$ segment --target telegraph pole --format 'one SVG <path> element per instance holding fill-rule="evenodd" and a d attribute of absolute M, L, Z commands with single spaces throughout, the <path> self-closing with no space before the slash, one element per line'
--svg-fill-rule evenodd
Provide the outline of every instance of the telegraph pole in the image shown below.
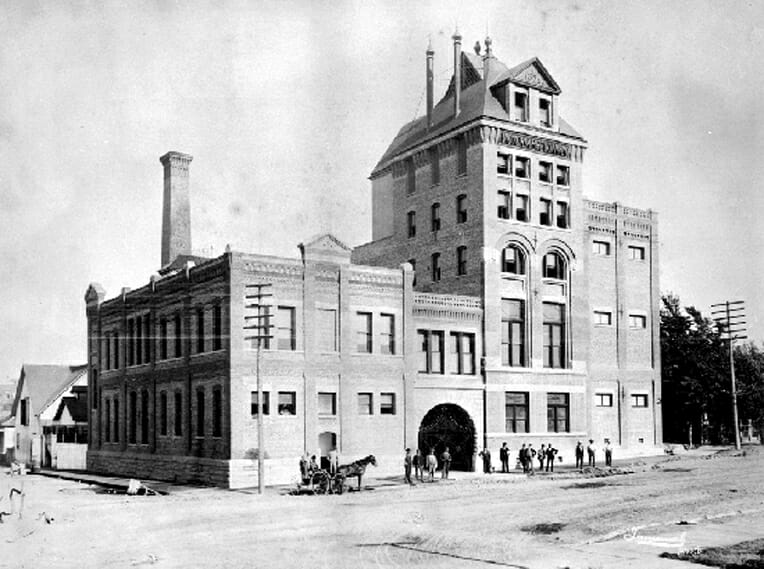
<path fill-rule="evenodd" d="M 735 446 L 738 451 L 741 447 L 741 440 L 739 426 L 735 370 L 733 352 L 735 340 L 747 339 L 745 325 L 745 308 L 744 301 L 724 301 L 726 302 L 711 305 L 712 317 L 717 324 L 723 334 L 729 342 L 729 352 L 731 387 L 735 440 Z"/>
<path fill-rule="evenodd" d="M 253 320 L 254 324 L 247 323 L 244 328 L 256 331 L 253 335 L 248 335 L 247 338 L 256 341 L 257 414 L 258 440 L 257 458 L 258 462 L 258 493 L 262 494 L 265 488 L 264 477 L 264 431 L 263 408 L 263 388 L 260 370 L 261 348 L 270 348 L 271 330 L 271 324 L 270 319 L 272 315 L 270 299 L 272 299 L 271 284 L 267 283 L 245 284 L 247 290 L 245 308 L 257 310 L 254 315 L 245 316 L 246 321 Z"/>

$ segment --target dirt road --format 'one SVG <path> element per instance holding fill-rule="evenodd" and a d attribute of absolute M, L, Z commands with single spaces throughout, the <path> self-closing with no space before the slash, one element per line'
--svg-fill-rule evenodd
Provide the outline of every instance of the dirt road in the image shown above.
<path fill-rule="evenodd" d="M 528 477 L 518 474 L 485 476 L 463 475 L 457 480 L 414 486 L 395 485 L 339 496 L 284 496 L 273 490 L 263 496 L 208 488 L 154 497 L 134 497 L 96 493 L 91 486 L 35 476 L 27 476 L 24 518 L 7 518 L 0 526 L 0 567 L 335 567 L 517 567 L 610 566 L 607 562 L 586 558 L 594 549 L 588 544 L 609 539 L 610 548 L 625 537 L 678 534 L 677 520 L 696 526 L 739 518 L 744 510 L 753 522 L 764 516 L 764 465 L 764 451 L 754 446 L 743 456 L 730 451 L 709 457 L 687 456 L 633 464 L 634 474 L 595 478 L 572 474 Z M 640 566 L 658 566 L 658 548 L 647 552 L 655 562 Z"/>

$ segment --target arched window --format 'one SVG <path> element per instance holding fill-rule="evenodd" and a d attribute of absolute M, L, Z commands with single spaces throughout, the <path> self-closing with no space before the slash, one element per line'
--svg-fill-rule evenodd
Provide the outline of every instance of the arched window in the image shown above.
<path fill-rule="evenodd" d="M 564 280 L 566 277 L 566 263 L 562 256 L 556 252 L 551 252 L 544 255 L 543 270 L 543 277 L 547 278 Z"/>
<path fill-rule="evenodd" d="M 514 245 L 509 245 L 502 251 L 502 263 L 501 270 L 503 273 L 507 273 L 519 275 L 526 275 L 526 258 L 524 252 L 518 247 Z"/>

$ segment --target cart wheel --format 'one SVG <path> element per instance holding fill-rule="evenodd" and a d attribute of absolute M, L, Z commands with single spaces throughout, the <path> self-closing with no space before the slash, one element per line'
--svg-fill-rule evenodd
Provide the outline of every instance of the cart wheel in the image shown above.
<path fill-rule="evenodd" d="M 312 481 L 315 494 L 326 494 L 329 489 L 329 479 L 328 475 L 324 472 L 318 472 L 314 474 Z"/>
<path fill-rule="evenodd" d="M 344 483 L 345 481 L 343 476 L 338 475 L 334 478 L 333 483 L 334 489 L 334 493 L 342 495 L 344 491 Z"/>

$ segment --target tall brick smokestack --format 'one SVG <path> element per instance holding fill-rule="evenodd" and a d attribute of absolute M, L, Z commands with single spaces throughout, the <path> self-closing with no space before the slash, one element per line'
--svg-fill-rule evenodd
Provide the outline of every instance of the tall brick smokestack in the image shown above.
<path fill-rule="evenodd" d="M 434 52 L 432 48 L 431 42 L 430 42 L 427 49 L 426 70 L 427 100 L 427 128 L 430 129 L 433 125 L 433 117 L 432 117 L 434 101 L 434 75 L 433 64 Z"/>
<path fill-rule="evenodd" d="M 458 115 L 460 111 L 460 106 L 461 76 L 461 43 L 462 37 L 457 30 L 452 38 L 454 42 L 454 116 Z"/>
<path fill-rule="evenodd" d="M 164 168 L 164 194 L 162 235 L 161 266 L 163 267 L 174 261 L 178 255 L 191 255 L 191 233 L 190 210 L 189 181 L 189 165 L 193 158 L 189 155 L 174 151 L 170 151 L 161 157 L 160 161 Z"/>

